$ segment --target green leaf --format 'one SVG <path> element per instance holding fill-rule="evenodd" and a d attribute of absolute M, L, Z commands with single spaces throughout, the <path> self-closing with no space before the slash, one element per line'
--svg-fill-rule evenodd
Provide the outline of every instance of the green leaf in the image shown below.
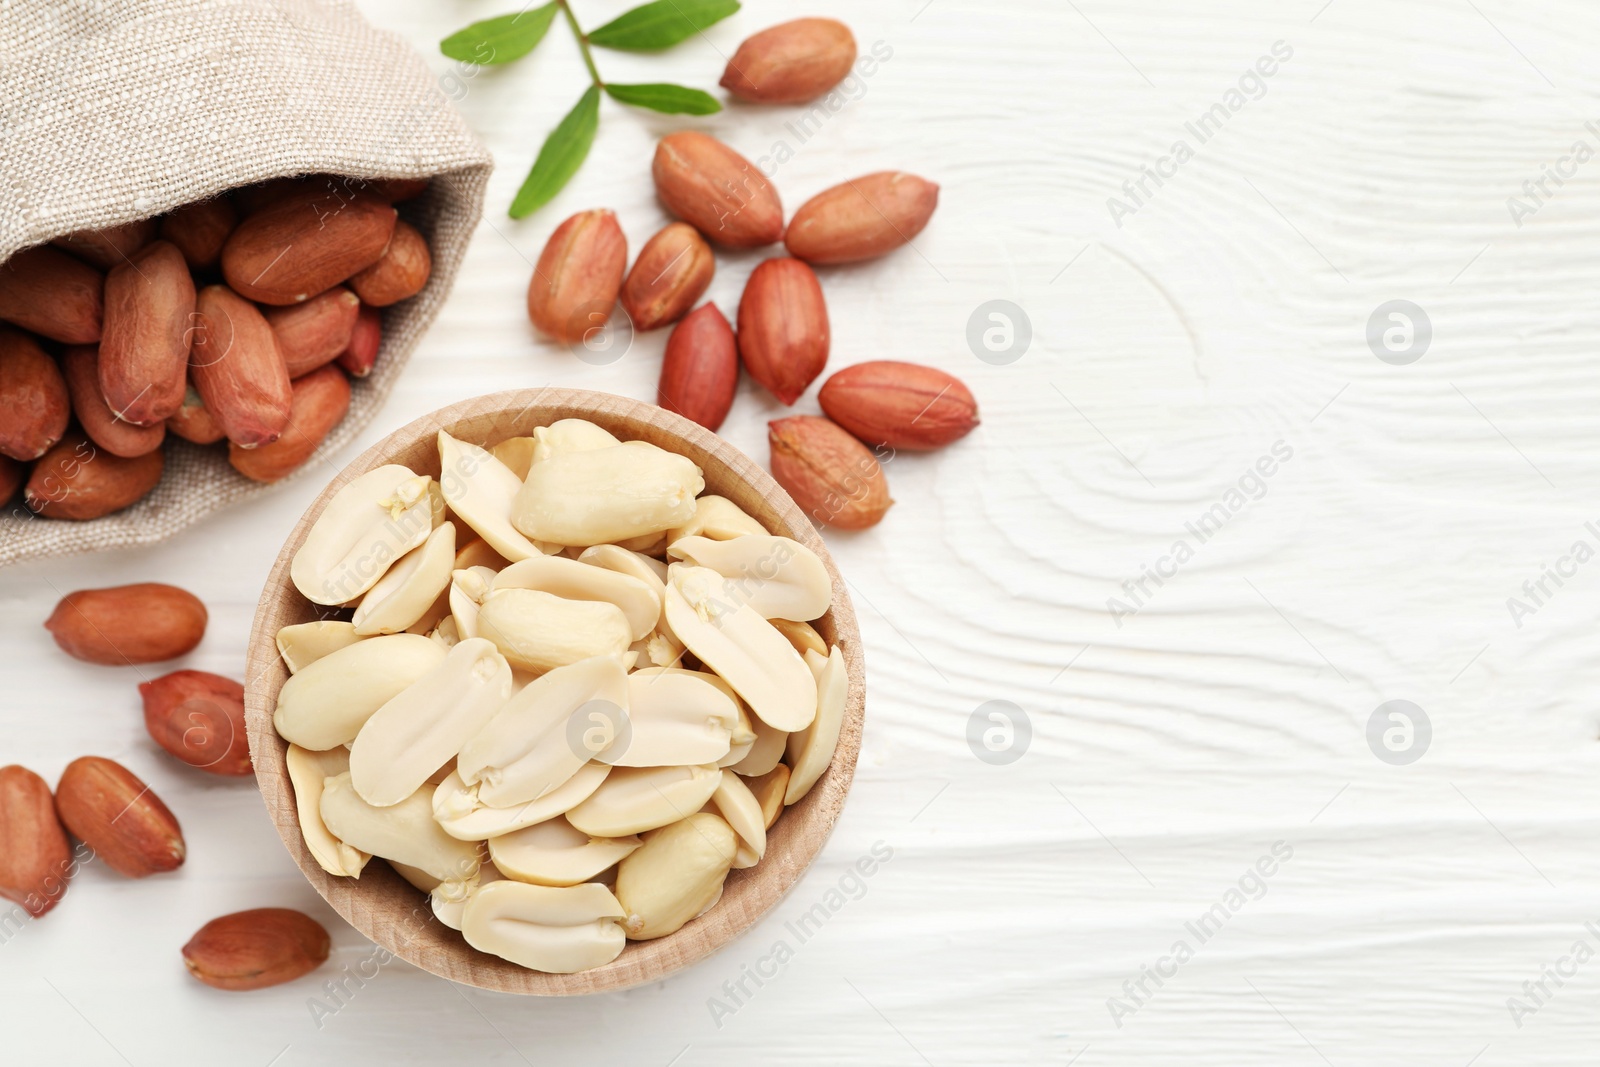
<path fill-rule="evenodd" d="M 740 4 L 735 0 L 657 0 L 632 9 L 587 35 L 591 44 L 614 49 L 634 51 L 655 51 L 675 45 L 739 10 Z"/>
<path fill-rule="evenodd" d="M 706 92 L 670 83 L 614 84 L 605 85 L 606 93 L 621 103 L 671 114 L 708 115 L 722 110 L 720 103 Z"/>
<path fill-rule="evenodd" d="M 599 89 L 591 85 L 584 93 L 576 105 L 547 137 L 533 166 L 509 209 L 511 218 L 522 218 L 543 206 L 559 192 L 581 166 L 589 152 L 597 130 L 599 114 Z"/>
<path fill-rule="evenodd" d="M 483 66 L 504 64 L 522 57 L 534 49 L 546 34 L 559 8 L 558 2 L 551 2 L 539 8 L 476 22 L 444 39 L 440 46 L 443 54 L 457 60 Z"/>

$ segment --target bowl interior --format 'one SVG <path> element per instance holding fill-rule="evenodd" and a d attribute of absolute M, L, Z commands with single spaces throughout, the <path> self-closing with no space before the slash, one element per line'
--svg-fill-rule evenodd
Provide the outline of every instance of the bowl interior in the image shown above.
<path fill-rule="evenodd" d="M 519 994 L 570 995 L 622 989 L 663 978 L 727 944 L 777 904 L 819 852 L 836 821 L 854 773 L 864 713 L 864 665 L 856 622 L 845 585 L 815 529 L 788 495 L 753 461 L 704 428 L 652 405 L 603 393 L 566 389 L 540 389 L 498 393 L 455 404 L 405 426 L 357 457 L 319 496 L 289 535 L 270 573 L 253 624 L 247 659 L 246 714 L 251 753 L 264 802 L 286 847 L 317 891 L 354 927 L 400 958 L 444 978 L 482 988 Z M 838 745 L 831 766 L 806 797 L 786 810 L 769 833 L 766 854 L 756 867 L 730 872 L 721 900 L 709 913 L 664 938 L 632 943 L 609 965 L 568 976 L 532 971 L 474 949 L 433 917 L 428 897 L 405 882 L 384 862 L 372 861 L 358 880 L 331 876 L 321 869 L 304 845 L 285 761 L 287 746 L 271 725 L 278 692 L 289 675 L 276 650 L 275 635 L 281 627 L 323 617 L 289 582 L 289 563 L 330 498 L 348 481 L 385 463 L 397 463 L 436 477 L 441 473 L 435 436 L 442 429 L 473 444 L 492 444 L 564 418 L 587 418 L 625 440 L 643 440 L 687 456 L 703 469 L 707 492 L 726 496 L 773 532 L 803 542 L 823 560 L 833 580 L 833 606 L 814 626 L 829 644 L 840 646 L 849 679 L 849 695 Z"/>

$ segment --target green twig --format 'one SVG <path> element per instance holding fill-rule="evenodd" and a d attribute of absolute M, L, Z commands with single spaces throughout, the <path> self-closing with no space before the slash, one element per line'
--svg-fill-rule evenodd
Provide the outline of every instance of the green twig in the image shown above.
<path fill-rule="evenodd" d="M 583 59 L 595 87 L 603 89 L 604 83 L 593 60 L 587 36 L 581 29 L 572 10 L 568 0 L 557 0 L 568 24 L 578 44 Z"/>

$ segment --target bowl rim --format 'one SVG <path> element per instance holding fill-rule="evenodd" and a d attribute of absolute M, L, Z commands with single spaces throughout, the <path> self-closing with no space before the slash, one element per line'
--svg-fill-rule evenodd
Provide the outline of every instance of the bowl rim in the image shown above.
<path fill-rule="evenodd" d="M 852 781 L 860 747 L 865 701 L 864 657 L 849 590 L 816 529 L 794 501 L 763 468 L 719 436 L 686 419 L 646 402 L 590 390 L 549 387 L 497 392 L 460 401 L 417 418 L 386 435 L 345 466 L 306 509 L 284 541 L 260 595 L 248 642 L 245 707 L 249 746 L 261 795 L 283 844 L 313 887 L 342 918 L 388 952 L 442 978 L 479 988 L 525 995 L 564 996 L 623 990 L 665 978 L 727 946 L 775 908 L 819 854 L 838 819 Z M 722 899 L 710 911 L 669 936 L 629 944 L 617 959 L 601 968 L 564 975 L 530 970 L 470 948 L 460 934 L 435 920 L 425 896 L 402 880 L 387 863 L 369 863 L 360 880 L 328 875 L 306 849 L 284 757 L 288 746 L 271 725 L 278 691 L 288 675 L 276 648 L 276 632 L 289 612 L 316 614 L 289 581 L 289 564 L 314 520 L 337 491 L 355 477 L 388 462 L 398 452 L 482 418 L 510 422 L 504 437 L 521 435 L 561 418 L 588 418 L 627 439 L 674 438 L 671 447 L 689 454 L 706 473 L 706 492 L 760 500 L 766 526 L 807 546 L 821 558 L 833 583 L 833 605 L 817 626 L 831 633 L 845 660 L 849 694 L 833 762 L 807 795 L 786 810 L 774 828 L 761 864 L 730 874 Z M 398 916 L 399 890 L 410 895 L 410 915 Z"/>

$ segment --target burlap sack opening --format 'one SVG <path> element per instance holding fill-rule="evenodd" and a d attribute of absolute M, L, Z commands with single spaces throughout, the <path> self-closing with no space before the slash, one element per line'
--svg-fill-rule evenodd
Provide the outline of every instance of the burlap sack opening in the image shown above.
<path fill-rule="evenodd" d="M 396 36 L 372 28 L 347 0 L 104 0 L 94 3 L 37 2 L 0 4 L 0 258 L 66 233 L 138 220 L 248 184 L 280 176 L 325 173 L 365 178 L 433 177 L 425 196 L 401 206 L 401 215 L 428 236 L 434 269 L 424 292 L 385 311 L 382 352 L 370 377 L 354 381 L 351 408 L 317 455 L 341 448 L 373 419 L 417 342 L 445 299 L 480 213 L 492 159 L 446 99 L 459 80 L 437 81 L 418 55 Z M 271 489 L 236 474 L 222 446 L 203 448 L 168 438 L 165 475 L 153 494 L 126 510 L 89 522 L 36 518 L 14 499 L 0 520 L 0 563 L 161 541 L 210 512 Z M 296 474 L 327 475 L 328 465 L 314 456 Z"/>

